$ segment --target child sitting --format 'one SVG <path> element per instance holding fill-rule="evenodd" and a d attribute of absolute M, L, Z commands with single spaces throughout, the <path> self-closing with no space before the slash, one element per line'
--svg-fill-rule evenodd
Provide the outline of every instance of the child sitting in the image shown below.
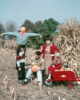
<path fill-rule="evenodd" d="M 23 48 L 21 48 L 19 54 L 16 58 L 18 70 L 18 79 L 19 83 L 23 83 L 25 78 L 25 60 L 24 53 L 25 53 Z"/>
<path fill-rule="evenodd" d="M 62 62 L 61 57 L 57 56 L 54 61 L 52 65 L 50 67 L 49 65 L 48 72 L 49 75 L 48 78 L 45 80 L 50 81 L 51 79 L 51 74 L 56 70 L 60 70 L 62 66 Z"/>
<path fill-rule="evenodd" d="M 42 83 L 42 73 L 44 70 L 44 64 L 41 58 L 41 54 L 40 51 L 36 51 L 35 54 L 35 58 L 31 59 L 31 66 L 26 74 L 26 77 L 25 82 L 26 84 L 31 77 L 32 73 L 36 73 L 37 75 L 37 81 L 40 89 L 41 89 Z"/>

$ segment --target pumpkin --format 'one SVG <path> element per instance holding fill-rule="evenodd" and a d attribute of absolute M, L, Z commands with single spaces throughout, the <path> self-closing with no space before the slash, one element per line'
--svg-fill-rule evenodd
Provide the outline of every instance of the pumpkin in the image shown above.
<path fill-rule="evenodd" d="M 32 67 L 32 72 L 37 72 L 39 70 L 39 66 L 35 65 L 33 66 Z"/>

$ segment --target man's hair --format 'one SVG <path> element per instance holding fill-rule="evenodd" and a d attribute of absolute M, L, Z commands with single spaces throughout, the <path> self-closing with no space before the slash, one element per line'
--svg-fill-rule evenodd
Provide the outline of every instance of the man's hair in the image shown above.
<path fill-rule="evenodd" d="M 40 56 L 41 54 L 41 52 L 39 51 L 37 51 L 34 53 Z"/>

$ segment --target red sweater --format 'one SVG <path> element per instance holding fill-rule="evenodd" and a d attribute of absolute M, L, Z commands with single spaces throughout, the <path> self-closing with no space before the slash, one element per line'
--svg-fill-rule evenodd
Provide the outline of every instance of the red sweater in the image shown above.
<path fill-rule="evenodd" d="M 50 53 L 53 54 L 56 52 L 54 51 L 60 52 L 60 51 L 53 43 L 50 47 Z M 46 44 L 43 44 L 41 52 L 42 55 L 43 53 L 43 59 L 45 56 Z M 53 56 L 52 56 L 52 60 L 53 62 L 55 57 Z"/>

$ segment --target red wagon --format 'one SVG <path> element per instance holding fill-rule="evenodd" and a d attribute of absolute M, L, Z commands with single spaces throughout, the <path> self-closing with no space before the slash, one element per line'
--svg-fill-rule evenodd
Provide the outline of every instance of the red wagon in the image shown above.
<path fill-rule="evenodd" d="M 70 86 L 70 89 L 72 89 L 72 82 L 75 81 L 80 81 L 80 77 L 76 77 L 75 72 L 71 71 L 63 71 L 55 70 L 57 71 L 53 71 L 51 72 L 52 78 L 52 79 L 47 81 L 46 78 L 48 77 L 45 78 L 44 83 L 44 84 L 48 86 L 52 85 L 52 82 L 59 81 L 68 81 Z"/>

